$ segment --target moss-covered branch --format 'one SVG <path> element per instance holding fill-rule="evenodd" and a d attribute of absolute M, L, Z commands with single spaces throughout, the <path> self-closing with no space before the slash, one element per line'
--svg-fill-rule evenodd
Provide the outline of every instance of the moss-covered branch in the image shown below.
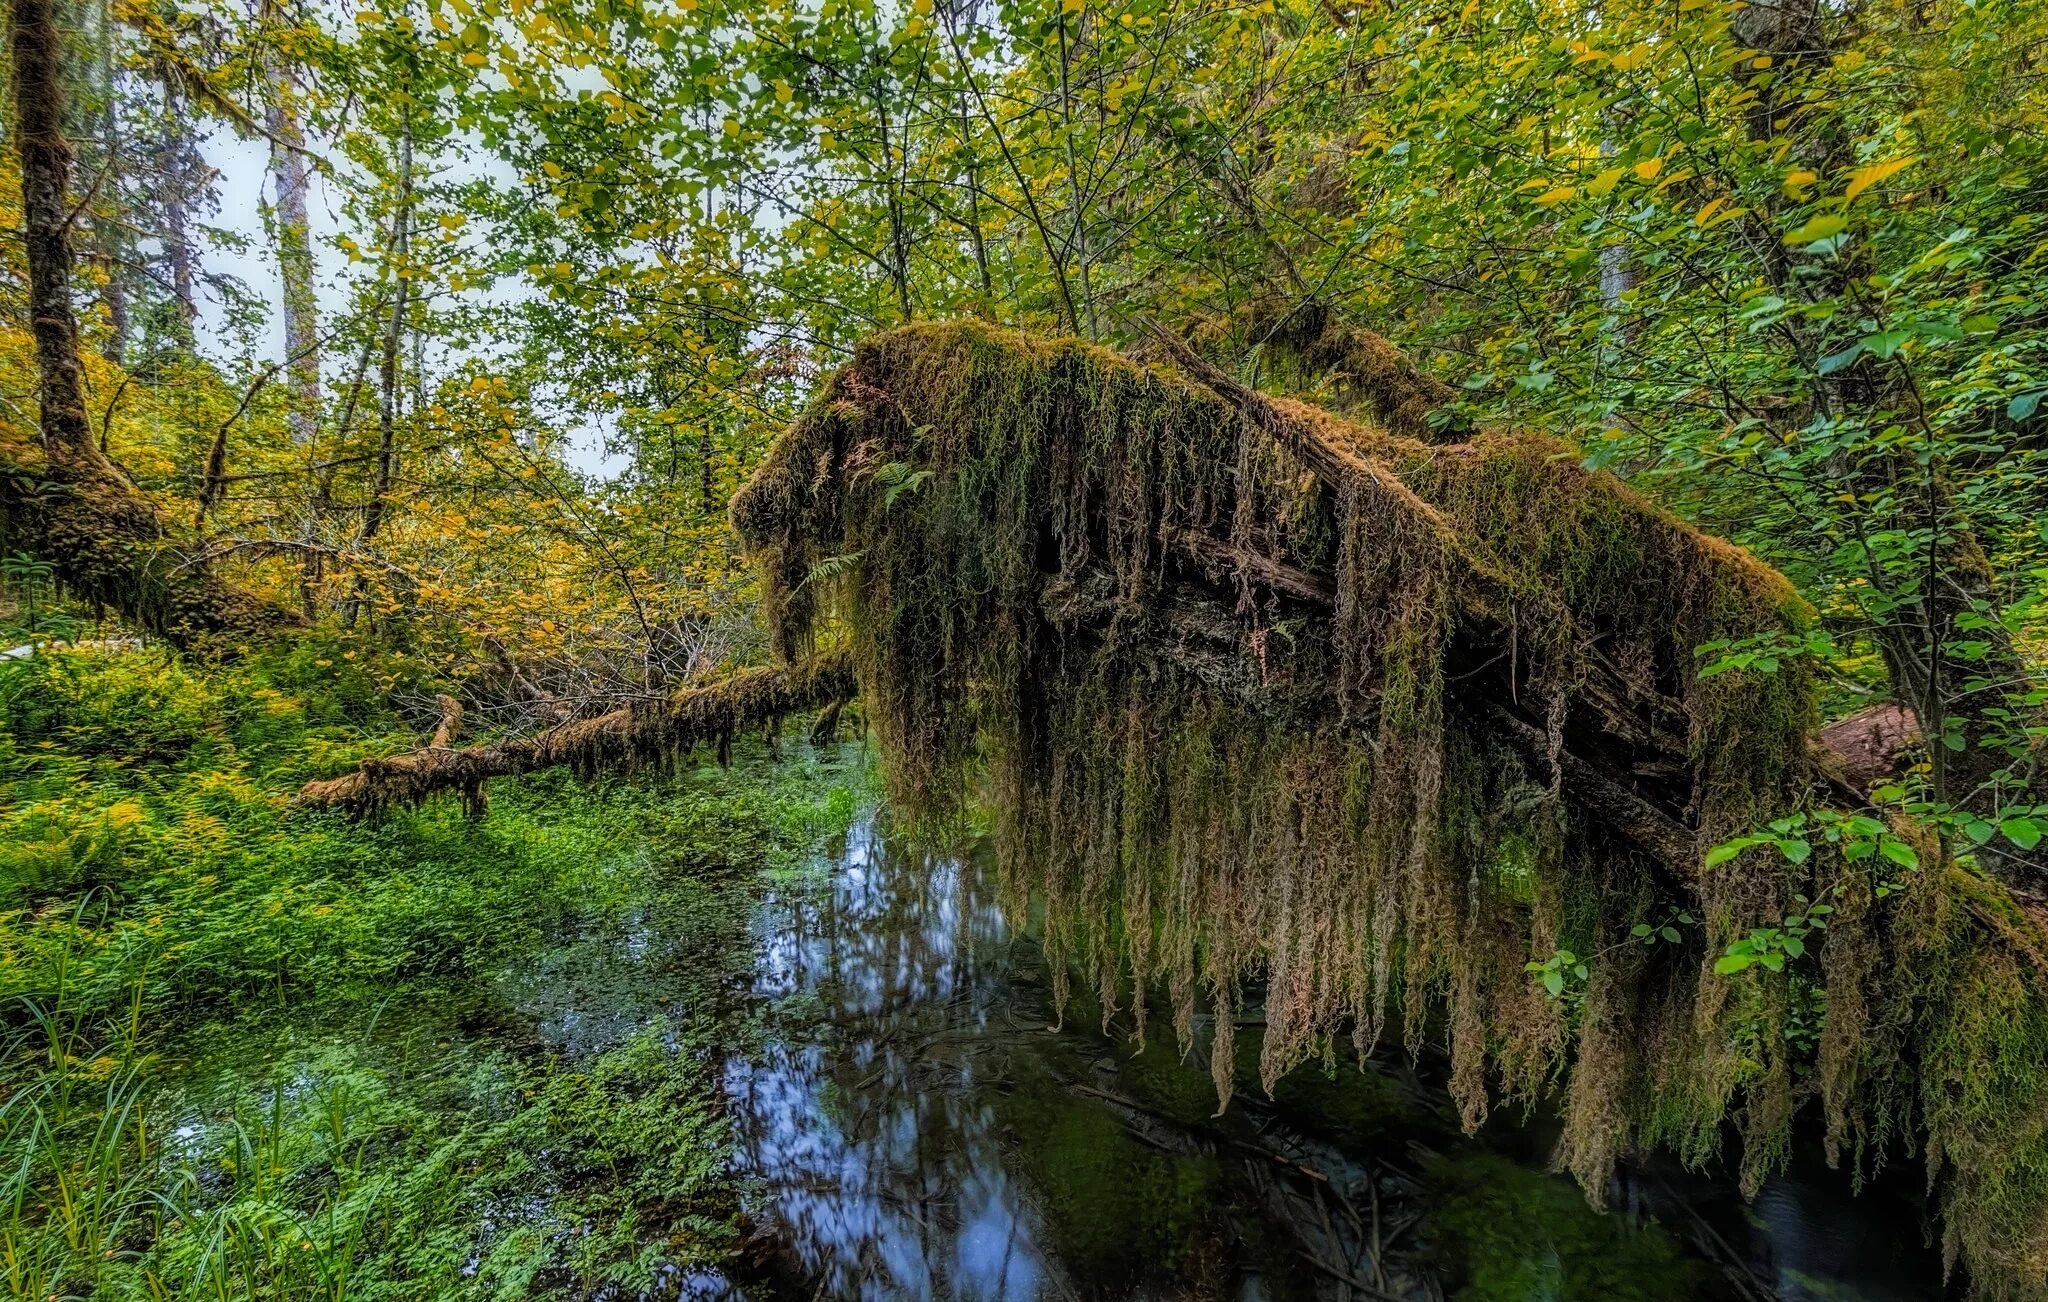
<path fill-rule="evenodd" d="M 993 793 L 1000 865 L 1012 892 L 1041 899 L 1055 981 L 1082 973 L 1108 1010 L 1163 992 L 1184 1037 L 1207 1004 L 1219 1087 L 1230 1089 L 1232 1015 L 1249 981 L 1264 988 L 1263 1072 L 1269 1080 L 1346 1033 L 1361 1053 L 1384 1033 L 1443 1043 L 1464 1117 L 1475 1126 L 1499 1100 L 1555 1096 L 1566 1122 L 1557 1158 L 1598 1198 L 1619 1156 L 1656 1146 L 1709 1161 L 1733 1122 L 1751 1187 L 1784 1158 L 1796 1110 L 1810 1099 L 1835 1150 L 1866 1168 L 1905 1149 L 1926 1155 L 1940 1177 L 1951 1247 L 1987 1293 L 2036 1294 L 2048 1284 L 2048 945 L 2022 902 L 1901 825 L 1887 854 L 1844 855 L 1823 840 L 1783 854 L 1770 842 L 1709 866 L 1710 846 L 1842 795 L 1812 751 L 1817 711 L 1805 667 L 1701 675 L 1696 648 L 1716 640 L 1805 630 L 1812 614 L 1781 575 L 1660 510 L 1550 438 L 1502 430 L 1437 444 L 1257 394 L 1183 356 L 1197 382 L 1089 347 L 963 324 L 896 330 L 864 343 L 734 500 L 734 521 L 763 564 L 765 604 L 781 648 L 798 656 L 824 626 L 851 632 L 851 654 L 894 798 L 905 814 L 944 817 L 978 788 Z M 1832 900 L 1830 925 L 1738 973 L 1716 970 L 1727 947 L 1802 910 Z M 1568 950 L 1561 999 L 1526 970 Z"/>
<path fill-rule="evenodd" d="M 684 759 L 700 744 L 715 744 L 723 756 L 733 736 L 806 710 L 832 706 L 853 693 L 852 667 L 844 655 L 826 654 L 797 665 L 747 670 L 717 684 L 683 691 L 664 703 L 619 708 L 595 717 L 564 723 L 534 735 L 460 748 L 449 745 L 460 718 L 460 706 L 444 696 L 434 744 L 410 753 L 364 761 L 354 772 L 308 783 L 297 797 L 303 808 L 343 810 L 360 815 L 395 806 L 414 805 L 441 793 L 458 793 L 472 810 L 481 810 L 486 781 L 563 765 L 589 775 Z"/>

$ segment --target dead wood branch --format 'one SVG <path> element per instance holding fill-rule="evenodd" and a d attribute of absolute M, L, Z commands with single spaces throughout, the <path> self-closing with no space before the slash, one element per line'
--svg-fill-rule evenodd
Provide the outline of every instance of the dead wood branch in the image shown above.
<path fill-rule="evenodd" d="M 460 706 L 451 718 L 444 701 L 443 725 L 430 746 L 410 753 L 364 761 L 354 772 L 309 783 L 299 793 L 298 804 L 311 809 L 340 809 L 359 816 L 393 806 L 415 805 L 441 792 L 457 792 L 473 812 L 482 810 L 484 785 L 488 780 L 566 765 L 586 775 L 627 770 L 659 762 L 680 762 L 702 743 L 716 744 L 722 757 L 735 735 L 852 695 L 855 687 L 850 662 L 843 654 L 827 654 L 793 666 L 745 670 L 720 683 L 683 691 L 664 702 L 623 707 L 595 717 L 566 723 L 537 734 L 459 749 L 450 747 Z"/>

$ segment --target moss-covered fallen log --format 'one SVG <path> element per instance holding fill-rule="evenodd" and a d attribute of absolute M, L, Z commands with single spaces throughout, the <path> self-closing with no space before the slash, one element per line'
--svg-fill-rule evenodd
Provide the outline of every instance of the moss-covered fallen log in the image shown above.
<path fill-rule="evenodd" d="M 458 795 L 473 813 L 482 811 L 487 781 L 564 765 L 589 776 L 684 760 L 700 745 L 714 745 L 723 758 L 734 736 L 806 710 L 832 707 L 854 693 L 850 661 L 842 654 L 824 654 L 797 665 L 746 670 L 715 684 L 684 690 L 665 702 L 625 706 L 594 717 L 566 722 L 536 734 L 460 748 L 449 745 L 461 709 L 445 696 L 434 745 L 404 754 L 365 760 L 352 772 L 308 783 L 297 796 L 300 806 L 364 815 L 392 807 L 414 805 L 445 792 Z"/>
<path fill-rule="evenodd" d="M 1205 1005 L 1219 1087 L 1228 1091 L 1233 1014 L 1250 980 L 1264 986 L 1267 1080 L 1346 1037 L 1363 1053 L 1386 1031 L 1447 1049 L 1453 1092 L 1473 1126 L 1499 1103 L 1555 1097 L 1566 1120 L 1557 1158 L 1598 1199 L 1619 1156 L 1663 1146 L 1697 1162 L 1718 1159 L 1732 1125 L 1750 1188 L 1785 1158 L 1796 1115 L 1811 1115 L 1836 1153 L 1862 1170 L 1907 1154 L 1924 1159 L 1942 1195 L 1944 1240 L 1984 1295 L 2038 1295 L 2048 1282 L 2048 946 L 2022 901 L 1909 828 L 1866 818 L 1854 852 L 1814 832 L 1708 860 L 1713 845 L 1841 797 L 1813 757 L 1814 690 L 1805 667 L 1703 674 L 1698 648 L 1715 641 L 1800 634 L 1812 616 L 1785 579 L 1732 546 L 1688 528 L 1549 438 L 1504 430 L 1442 445 L 1159 370 L 1077 343 L 1036 341 L 974 324 L 901 329 L 868 341 L 773 450 L 734 505 L 734 521 L 763 562 L 765 604 L 784 652 L 800 657 L 822 629 L 846 635 L 894 799 L 904 814 L 944 820 L 982 790 L 993 795 L 1004 878 L 1041 901 L 1055 973 L 1084 972 L 1110 1010 L 1162 989 L 1184 1037 Z M 1767 960 L 1723 963 L 1738 942 Z"/>

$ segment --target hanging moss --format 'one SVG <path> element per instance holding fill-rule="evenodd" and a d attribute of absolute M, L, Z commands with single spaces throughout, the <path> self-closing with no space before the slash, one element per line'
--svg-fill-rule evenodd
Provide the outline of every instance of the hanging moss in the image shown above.
<path fill-rule="evenodd" d="M 1840 1141 L 1870 1158 L 1908 1135 L 1924 1139 L 1951 1195 L 2000 1204 L 1992 1223 L 1949 1222 L 1950 1244 L 1987 1291 L 2042 1275 L 2040 1240 L 2041 979 L 2023 958 L 2036 930 L 2021 916 L 1995 935 L 1930 872 L 1911 909 L 1870 910 L 1799 971 L 1716 976 L 1712 962 L 1732 938 L 1777 919 L 1848 869 L 1818 854 L 1801 869 L 1756 850 L 1704 872 L 1700 852 L 1807 800 L 1814 689 L 1804 669 L 1699 676 L 1695 649 L 1711 640 L 1805 628 L 1811 615 L 1786 580 L 1737 549 L 1693 531 L 1544 437 L 1498 432 L 1439 447 L 1299 405 L 1213 390 L 1092 347 L 964 324 L 909 327 L 869 340 L 776 446 L 733 506 L 734 521 L 762 562 L 767 608 L 784 655 L 846 643 L 899 810 L 942 825 L 986 792 L 1012 903 L 1039 900 L 1056 984 L 1080 973 L 1105 1016 L 1163 987 L 1184 1044 L 1199 1009 L 1214 1010 L 1213 1075 L 1224 1104 L 1233 1084 L 1232 1016 L 1250 979 L 1265 985 L 1264 1086 L 1339 1039 L 1365 1054 L 1392 1023 L 1412 1049 L 1441 1038 L 1463 1122 L 1475 1128 L 1499 1102 L 1558 1092 L 1567 1122 L 1557 1158 L 1597 1200 L 1619 1157 L 1655 1144 L 1707 1161 L 1735 1122 L 1751 1187 L 1784 1158 L 1796 1102 L 1818 1091 Z M 1857 971 L 1816 1053 L 1795 1050 L 1788 991 L 1825 964 Z M 1703 923 L 1646 946 L 1632 930 L 1683 908 Z M 1572 951 L 1563 998 L 1552 998 L 1525 968 Z M 1899 979 L 1930 945 L 1940 967 Z"/>

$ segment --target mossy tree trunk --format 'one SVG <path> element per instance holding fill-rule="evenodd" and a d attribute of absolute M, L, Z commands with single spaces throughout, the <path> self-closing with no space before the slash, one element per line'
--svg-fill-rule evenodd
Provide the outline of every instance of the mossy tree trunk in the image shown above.
<path fill-rule="evenodd" d="M 30 308 L 39 374 L 42 465 L 0 465 L 0 512 L 8 544 L 52 562 L 61 583 L 85 599 L 117 610 L 141 626 L 184 646 L 217 634 L 248 636 L 296 621 L 286 612 L 190 563 L 169 546 L 155 508 L 98 449 L 85 408 L 78 324 L 72 302 L 72 228 L 75 216 L 68 191 L 73 154 L 65 133 L 64 51 L 52 0 L 10 0 L 16 143 L 22 174 L 24 234 L 30 277 Z"/>
<path fill-rule="evenodd" d="M 944 828 L 985 794 L 1009 903 L 1038 915 L 1057 998 L 1075 978 L 1143 1024 L 1148 996 L 1162 987 L 1184 1044 L 1206 1004 L 1219 1094 L 1235 1080 L 1230 1028 L 1247 982 L 1265 991 L 1261 1072 L 1269 1082 L 1347 1033 L 1362 1053 L 1385 1031 L 1444 1047 L 1463 1120 L 1476 1127 L 1498 1101 L 1555 1097 L 1566 1120 L 1556 1159 L 1598 1200 L 1620 1158 L 1658 1147 L 1702 1163 L 1721 1158 L 1733 1122 L 1749 1189 L 1785 1160 L 1802 1100 L 1818 1098 L 1828 1143 L 1868 1167 L 1891 1137 L 1919 1145 L 1937 1182 L 1947 1244 L 1989 1296 L 2041 1296 L 2048 1238 L 2048 976 L 2041 911 L 1904 823 L 1859 815 L 1856 846 L 1769 836 L 1707 850 L 1761 826 L 1823 828 L 1856 800 L 1813 762 L 1814 685 L 1807 665 L 1704 675 L 1696 648 L 1715 640 L 1805 633 L 1813 616 L 1782 575 L 1678 521 L 1541 435 L 1501 430 L 1427 444 L 1254 393 L 1182 351 L 1197 387 L 1081 344 L 1043 342 L 966 323 L 897 330 L 865 342 L 734 499 L 734 522 L 761 559 L 766 610 L 785 654 L 846 636 L 898 816 Z M 1834 911 L 1806 935 L 1809 902 Z M 1800 1021 L 1824 988 L 1825 1022 Z"/>

